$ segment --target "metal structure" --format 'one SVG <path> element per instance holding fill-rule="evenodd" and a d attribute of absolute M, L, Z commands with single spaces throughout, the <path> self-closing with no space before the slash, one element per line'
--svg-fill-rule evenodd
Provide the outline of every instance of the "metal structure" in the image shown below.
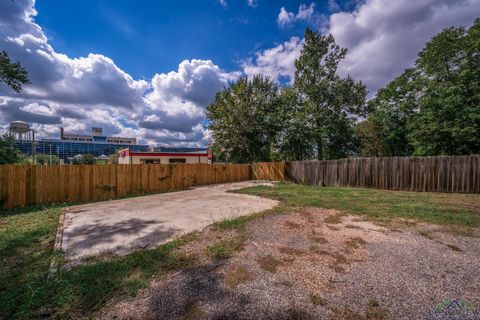
<path fill-rule="evenodd" d="M 21 121 L 14 121 L 10 123 L 9 134 L 12 137 L 16 140 L 23 141 L 34 141 L 34 133 L 33 129 L 31 129 L 29 124 L 25 122 Z"/>
<path fill-rule="evenodd" d="M 17 141 L 24 144 L 31 144 L 33 163 L 36 163 L 35 146 L 35 130 L 31 129 L 29 124 L 25 122 L 21 121 L 11 121 L 9 129 L 9 136 L 13 138 Z"/>

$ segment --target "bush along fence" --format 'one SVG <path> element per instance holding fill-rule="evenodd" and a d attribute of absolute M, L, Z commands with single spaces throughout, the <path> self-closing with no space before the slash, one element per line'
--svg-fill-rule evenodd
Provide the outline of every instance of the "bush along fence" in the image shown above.
<path fill-rule="evenodd" d="M 0 165 L 0 203 L 2 208 L 6 209 L 31 205 L 71 202 L 91 202 L 129 196 L 150 194 L 185 189 L 193 186 L 250 180 L 252 175 L 250 164 L 174 164 L 170 165 L 154 164 L 143 164 L 121 165 L 109 164 L 111 165 L 54 165 L 50 166 L 30 165 Z"/>
<path fill-rule="evenodd" d="M 480 155 L 470 156 L 447 156 L 425 157 L 399 157 L 377 158 L 352 158 L 337 160 L 313 161 L 297 161 L 285 163 L 285 179 L 301 184 L 324 186 L 373 188 L 383 189 L 413 191 L 438 192 L 480 193 Z"/>

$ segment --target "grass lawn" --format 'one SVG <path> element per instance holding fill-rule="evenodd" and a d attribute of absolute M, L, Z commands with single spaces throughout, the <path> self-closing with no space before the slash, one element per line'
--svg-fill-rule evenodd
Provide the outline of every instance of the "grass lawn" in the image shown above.
<path fill-rule="evenodd" d="M 147 285 L 153 276 L 169 271 L 186 267 L 195 262 L 192 258 L 181 255 L 177 250 L 188 238 L 173 241 L 157 249 L 138 252 L 122 257 L 105 257 L 93 260 L 86 264 L 70 268 L 59 268 L 58 272 L 49 277 L 49 266 L 54 255 L 53 246 L 61 207 L 52 207 L 44 209 L 30 209 L 18 211 L 5 211 L 0 213 L 0 319 L 27 319 L 48 317 L 65 319 L 72 318 L 88 317 L 116 295 L 134 295 L 138 289 Z"/>
<path fill-rule="evenodd" d="M 390 222 L 398 218 L 413 219 L 419 221 L 449 226 L 452 230 L 463 231 L 467 228 L 480 228 L 480 194 L 427 193 L 394 191 L 369 189 L 324 187 L 300 185 L 281 182 L 272 187 L 266 186 L 258 186 L 235 191 L 241 193 L 266 197 L 281 200 L 287 205 L 293 207 L 318 207 L 330 209 L 337 209 L 347 213 L 363 215 L 380 222 Z"/>

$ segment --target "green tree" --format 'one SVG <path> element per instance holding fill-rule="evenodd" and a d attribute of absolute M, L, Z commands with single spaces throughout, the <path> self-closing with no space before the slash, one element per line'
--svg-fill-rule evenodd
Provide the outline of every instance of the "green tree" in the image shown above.
<path fill-rule="evenodd" d="M 278 154 L 275 160 L 289 160 L 289 161 L 310 159 L 313 155 L 315 142 L 313 132 L 309 127 L 309 116 L 303 111 L 298 94 L 293 87 L 287 86 L 281 90 L 278 101 L 278 107 L 277 109 L 280 114 L 278 117 L 282 124 L 277 136 L 276 150 Z"/>
<path fill-rule="evenodd" d="M 25 162 L 25 158 L 21 152 L 15 147 L 13 138 L 8 136 L 9 135 L 0 136 L 0 164 L 10 164 L 21 163 Z"/>
<path fill-rule="evenodd" d="M 393 156 L 414 155 L 440 155 L 473 154 L 480 153 L 480 20 L 477 19 L 469 31 L 462 27 L 445 29 L 431 39 L 420 53 L 414 67 L 405 70 L 401 76 L 395 79 L 384 88 L 379 90 L 375 98 L 369 104 L 371 112 L 365 124 L 360 127 L 360 133 L 364 155 L 373 150 L 381 150 L 379 155 Z M 372 140 L 381 148 L 372 147 Z"/>
<path fill-rule="evenodd" d="M 214 142 L 213 147 L 219 160 L 230 162 L 244 163 L 260 161 L 269 161 L 277 133 L 282 124 L 278 119 L 279 114 L 277 108 L 278 88 L 270 78 L 256 74 L 251 80 L 245 77 L 241 78 L 229 87 L 217 93 L 214 102 L 207 107 L 207 117 L 210 122 L 209 128 L 212 132 Z"/>
<path fill-rule="evenodd" d="M 315 143 L 316 154 L 318 159 L 330 159 L 348 156 L 355 151 L 354 136 L 354 126 L 358 115 L 365 114 L 366 88 L 361 82 L 356 82 L 349 76 L 343 78 L 338 73 L 338 65 L 345 57 L 347 50 L 338 46 L 333 36 L 329 35 L 324 36 L 307 28 L 305 32 L 305 43 L 299 58 L 295 62 L 296 71 L 294 85 L 301 99 L 301 113 L 308 119 L 304 130 L 311 130 Z"/>
<path fill-rule="evenodd" d="M 60 160 L 58 156 L 57 155 L 41 154 L 37 154 L 35 157 L 36 163 L 42 165 L 56 165 L 60 164 Z"/>
<path fill-rule="evenodd" d="M 446 29 L 434 37 L 426 46 L 420 54 L 416 64 L 416 68 L 423 86 L 416 91 L 420 97 L 418 101 L 418 113 L 413 119 L 409 133 L 409 138 L 414 147 L 414 155 L 472 154 L 480 152 L 480 65 L 479 61 L 480 49 L 480 20 L 476 20 L 473 26 L 467 31 L 463 27 Z"/>
<path fill-rule="evenodd" d="M 418 109 L 417 88 L 421 86 L 415 79 L 415 69 L 407 69 L 401 76 L 396 78 L 385 87 L 378 91 L 375 98 L 369 101 L 368 106 L 370 114 L 367 120 L 358 125 L 357 129 L 357 133 L 361 141 L 363 156 L 406 156 L 412 154 L 413 148 L 407 136 L 411 122 Z"/>
<path fill-rule="evenodd" d="M 80 157 L 74 157 L 72 161 L 72 164 L 89 164 L 89 165 L 97 163 L 96 162 L 95 157 L 91 154 L 84 154 Z"/>
<path fill-rule="evenodd" d="M 30 83 L 27 71 L 21 66 L 19 62 L 12 62 L 9 57 L 6 51 L 0 51 L 0 81 L 5 83 L 18 93 L 22 90 L 22 86 Z"/>

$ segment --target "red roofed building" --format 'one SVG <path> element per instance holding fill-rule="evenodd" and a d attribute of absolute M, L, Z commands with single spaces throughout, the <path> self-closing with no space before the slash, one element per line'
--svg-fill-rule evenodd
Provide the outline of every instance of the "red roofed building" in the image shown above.
<path fill-rule="evenodd" d="M 175 152 L 143 152 L 131 151 L 130 148 L 127 148 L 122 150 L 118 151 L 119 158 L 118 159 L 119 164 L 157 164 L 180 163 L 210 163 L 211 157 L 206 150 L 197 151 Z"/>

